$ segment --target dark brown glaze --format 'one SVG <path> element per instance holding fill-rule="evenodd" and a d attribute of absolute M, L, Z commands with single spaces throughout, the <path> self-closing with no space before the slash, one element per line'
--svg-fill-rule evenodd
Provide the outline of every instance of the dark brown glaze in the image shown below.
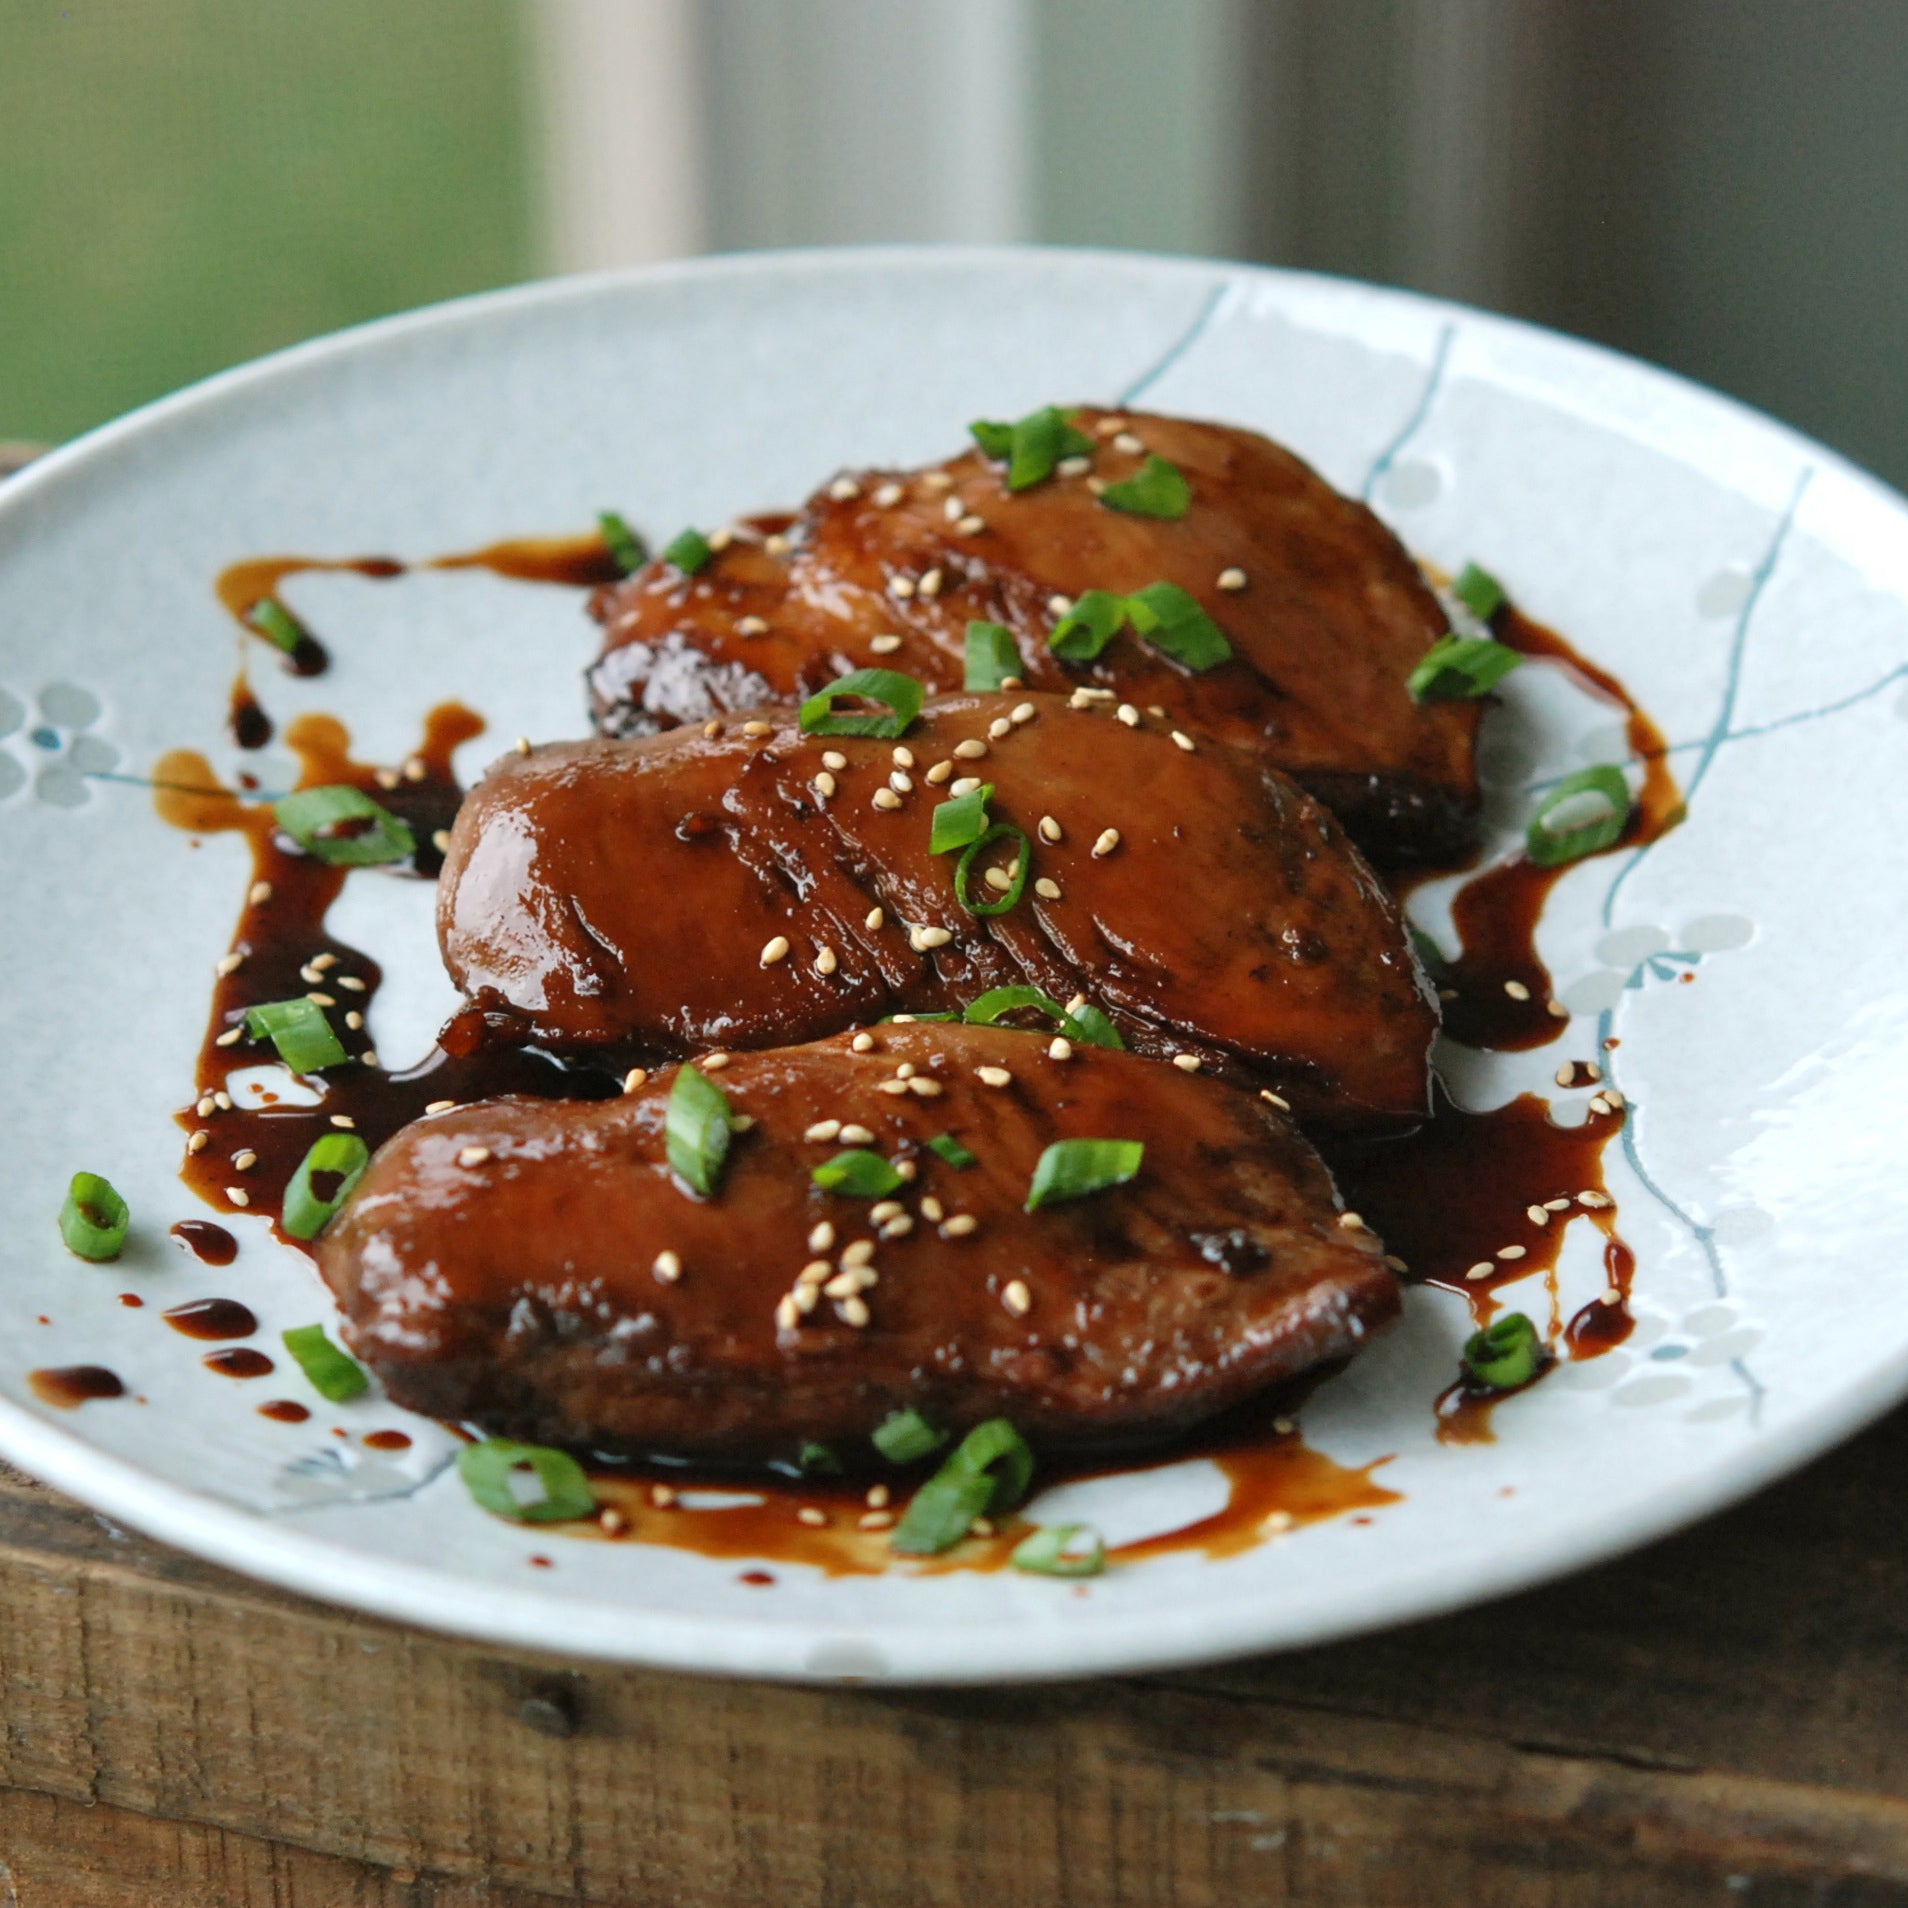
<path fill-rule="evenodd" d="M 1397 1288 L 1370 1233 L 1340 1225 L 1328 1175 L 1281 1114 L 1232 1088 L 1112 1050 L 1084 1048 L 1056 1061 L 1041 1038 L 995 1029 L 915 1024 L 882 1028 L 864 1053 L 846 1039 L 736 1058 L 713 1076 L 754 1128 L 738 1138 L 717 1198 L 691 1196 L 664 1164 L 665 1076 L 606 1106 L 555 1108 L 511 1101 L 464 1108 L 412 1127 L 381 1152 L 347 1207 L 319 1239 L 319 1264 L 343 1308 L 349 1341 L 401 1405 L 554 1443 L 768 1456 L 810 1439 L 865 1438 L 890 1411 L 913 1405 L 956 1427 L 1001 1414 L 1042 1445 L 1106 1444 L 1168 1435 L 1278 1381 L 1350 1352 L 1397 1310 Z M 833 1261 L 875 1232 L 868 1204 L 816 1189 L 809 1172 L 841 1143 L 803 1138 L 828 1119 L 861 1122 L 882 1154 L 914 1162 L 902 1204 L 911 1228 L 877 1245 L 878 1282 L 861 1295 L 819 1293 L 807 1313 L 779 1309 L 812 1259 L 811 1228 L 834 1224 Z M 1041 1149 L 1056 1139 L 1142 1139 L 1146 1162 L 1133 1184 L 1029 1214 L 1021 1209 Z M 925 1148 L 951 1131 L 979 1160 L 960 1173 Z M 922 1195 L 980 1224 L 947 1237 Z M 680 1279 L 664 1282 L 651 1268 L 661 1252 L 680 1255 Z M 934 1092 L 890 1091 L 904 1063 Z M 981 1066 L 1008 1068 L 1008 1086 L 983 1084 Z"/>
<path fill-rule="evenodd" d="M 437 558 L 422 567 L 444 570 L 481 569 L 513 580 L 591 589 L 621 581 L 621 568 L 598 534 L 575 537 L 521 538 L 495 543 L 474 551 Z"/>
<path fill-rule="evenodd" d="M 41 1402 L 56 1408 L 70 1410 L 88 1402 L 113 1399 L 125 1395 L 125 1384 L 112 1370 L 96 1365 L 77 1365 L 68 1367 L 35 1369 L 26 1374 L 29 1387 Z"/>
<path fill-rule="evenodd" d="M 218 1267 L 230 1265 L 237 1257 L 238 1241 L 230 1231 L 212 1221 L 188 1219 L 176 1223 L 169 1228 L 171 1236 L 175 1238 L 203 1264 Z"/>
<path fill-rule="evenodd" d="M 309 1408 L 300 1402 L 289 1400 L 274 1400 L 257 1407 L 259 1415 L 280 1423 L 294 1424 L 308 1421 L 311 1415 Z"/>
<path fill-rule="evenodd" d="M 209 1370 L 232 1379 L 245 1380 L 270 1375 L 275 1369 L 274 1361 L 266 1354 L 250 1347 L 239 1346 L 224 1349 L 206 1354 L 201 1362 Z"/>
<path fill-rule="evenodd" d="M 1518 1052 L 1545 1045 L 1559 1037 L 1569 1017 L 1553 1009 L 1550 976 L 1535 949 L 1535 933 L 1552 888 L 1580 863 L 1541 868 L 1519 852 L 1471 877 L 1453 898 L 1452 911 L 1459 952 L 1437 975 L 1447 1034 L 1468 1047 Z M 1624 711 L 1629 752 L 1643 767 L 1643 781 L 1623 835 L 1603 854 L 1624 853 L 1659 839 L 1684 818 L 1682 797 L 1669 766 L 1669 744 L 1660 729 L 1615 677 L 1585 659 L 1564 638 L 1506 606 L 1493 618 L 1493 633 L 1509 646 L 1562 668 L 1587 693 Z"/>
<path fill-rule="evenodd" d="M 145 1303 L 144 1298 L 135 1293 L 126 1292 L 119 1294 L 119 1301 L 122 1306 L 131 1309 L 142 1309 Z"/>
<path fill-rule="evenodd" d="M 1004 466 L 972 450 L 930 471 L 863 471 L 820 490 L 785 536 L 787 552 L 765 546 L 760 523 L 744 524 L 710 566 L 688 580 L 659 560 L 598 601 L 606 648 L 589 679 L 600 728 L 627 735 L 811 693 L 845 669 L 879 661 L 943 690 L 962 687 L 967 621 L 998 621 L 1015 633 L 1028 686 L 1062 692 L 1081 684 L 1105 687 L 1215 738 L 1257 750 L 1336 808 L 1356 839 L 1383 866 L 1449 861 L 1467 843 L 1476 802 L 1473 705 L 1414 703 L 1404 683 L 1448 623 L 1414 563 L 1384 524 L 1282 447 L 1237 426 L 1083 409 L 1078 421 L 1096 440 L 1088 468 L 1010 493 Z M 1235 659 L 1196 675 L 1124 632 L 1091 664 L 1067 664 L 1051 652 L 1052 599 L 1100 589 L 1126 594 L 1163 580 L 1190 591 L 1233 641 Z M 1192 487 L 1191 508 L 1178 522 L 1133 516 L 1102 505 L 1095 489 L 1135 476 L 1149 452 L 1175 463 Z M 1218 577 L 1239 569 L 1245 588 L 1222 590 Z M 871 641 L 898 634 L 899 647 L 877 655 Z M 1119 432 L 1136 434 L 1145 451 L 1121 448 Z"/>
<path fill-rule="evenodd" d="M 1150 719 L 1135 727 L 1051 697 L 948 697 L 931 704 L 900 746 L 911 791 L 886 810 L 872 803 L 896 772 L 894 742 L 802 735 L 789 716 L 627 742 L 561 744 L 502 759 L 470 795 L 455 827 L 439 893 L 439 937 L 452 978 L 478 1006 L 517 1016 L 524 1036 L 559 1049 L 657 1059 L 703 1048 L 793 1044 L 897 1012 L 948 1012 L 1001 985 L 1031 983 L 1062 1001 L 1085 989 L 1139 1052 L 1188 1055 L 1278 1091 L 1304 1117 L 1342 1125 L 1396 1124 L 1423 1116 L 1435 1013 L 1394 905 L 1330 815 L 1282 776 L 1242 752 L 1204 744 L 1189 752 Z M 991 918 L 966 912 L 954 896 L 955 855 L 929 853 L 932 810 L 956 783 L 930 784 L 943 763 L 995 786 L 990 814 L 1018 825 L 1031 840 L 1032 874 L 1020 904 Z M 779 937 L 791 943 L 787 958 L 765 965 L 762 952 Z M 1061 843 L 1040 838 L 1042 817 L 1059 822 Z M 1120 836 L 1112 853 L 1094 853 L 1107 828 Z"/>
<path fill-rule="evenodd" d="M 257 1332 L 260 1323 L 250 1308 L 235 1300 L 213 1297 L 190 1301 L 168 1309 L 161 1315 L 173 1329 L 188 1337 L 205 1341 L 221 1341 L 249 1337 Z"/>
<path fill-rule="evenodd" d="M 367 1448 L 381 1451 L 394 1452 L 409 1449 L 413 1442 L 410 1436 L 401 1430 L 387 1429 L 366 1434 L 362 1441 Z"/>
<path fill-rule="evenodd" d="M 1260 750 L 1331 804 L 1381 865 L 1449 862 L 1468 840 L 1476 790 L 1470 752 L 1477 711 L 1455 703 L 1421 708 L 1403 686 L 1446 622 L 1411 560 L 1379 521 L 1277 445 L 1237 428 L 1138 414 L 1122 421 L 1089 409 L 1080 415 L 1090 431 L 1125 423 L 1188 476 L 1194 500 L 1185 519 L 1167 523 L 1105 508 L 1091 486 L 1132 476 L 1143 459 L 1100 435 L 1090 470 L 1009 494 L 1003 468 L 972 451 L 930 472 L 862 471 L 817 493 L 799 519 L 750 519 L 693 579 L 658 561 L 597 600 L 606 646 L 589 679 L 600 728 L 633 735 L 809 694 L 847 669 L 879 661 L 943 690 L 962 686 L 967 621 L 1000 621 L 1018 638 L 1024 682 L 1038 689 L 1102 686 L 1218 738 Z M 1195 675 L 1124 633 L 1092 664 L 1068 664 L 1051 654 L 1052 600 L 1099 588 L 1127 593 L 1161 580 L 1189 589 L 1234 641 L 1235 660 Z M 1247 575 L 1243 591 L 1220 590 L 1217 577 L 1235 567 Z"/>

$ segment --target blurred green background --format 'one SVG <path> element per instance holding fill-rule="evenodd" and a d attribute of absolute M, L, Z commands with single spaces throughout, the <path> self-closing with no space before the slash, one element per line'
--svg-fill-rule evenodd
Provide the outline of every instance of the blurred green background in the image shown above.
<path fill-rule="evenodd" d="M 527 276 L 532 257 L 523 19 L 511 0 L 179 0 L 52 7 L 32 0 L 0 0 L 0 437 L 57 441 L 225 365 L 360 319 Z"/>

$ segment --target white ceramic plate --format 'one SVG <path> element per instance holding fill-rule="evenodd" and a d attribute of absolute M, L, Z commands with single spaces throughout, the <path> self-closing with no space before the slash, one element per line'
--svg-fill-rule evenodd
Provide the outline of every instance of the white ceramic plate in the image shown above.
<path fill-rule="evenodd" d="M 4 912 L 0 1452 L 118 1519 L 225 1564 L 326 1599 L 499 1641 L 657 1664 L 766 1676 L 978 1681 L 1129 1670 L 1323 1640 L 1510 1590 L 1663 1533 L 1796 1466 L 1908 1389 L 1908 1202 L 1901 1190 L 1908 1043 L 1901 844 L 1908 836 L 1908 510 L 1820 447 L 1708 393 L 1580 344 L 1423 299 L 1247 268 L 1061 252 L 881 251 L 750 258 L 535 287 L 375 325 L 218 378 L 89 437 L 0 491 L 0 907 Z M 1611 1178 L 1638 1261 L 1636 1336 L 1502 1407 L 1494 1446 L 1440 1447 L 1429 1410 L 1467 1326 L 1457 1300 L 1415 1291 L 1404 1323 L 1307 1408 L 1309 1441 L 1351 1466 L 1393 1453 L 1381 1476 L 1403 1499 L 1364 1523 L 1323 1522 L 1223 1562 L 1173 1554 L 1074 1588 L 1008 1574 L 828 1578 L 785 1566 L 773 1594 L 739 1585 L 736 1565 L 649 1545 L 591 1545 L 498 1523 L 470 1504 L 431 1425 L 396 1459 L 321 1434 L 399 1417 L 376 1399 L 288 1427 L 258 1418 L 256 1388 L 212 1379 L 155 1309 L 204 1292 L 242 1296 L 275 1332 L 328 1312 L 308 1264 L 241 1218 L 239 1263 L 213 1274 L 176 1251 L 164 1228 L 189 1213 L 171 1114 L 192 1071 L 212 961 L 225 949 L 246 869 L 237 837 L 191 843 L 155 819 L 139 776 L 181 743 L 236 767 L 219 734 L 234 645 L 210 584 L 230 560 L 270 552 L 427 556 L 532 531 L 579 531 L 608 503 L 656 533 L 796 500 L 837 464 L 933 459 L 959 443 L 965 421 L 1079 395 L 1236 420 L 1278 436 L 1379 509 L 1428 561 L 1485 560 L 1526 608 L 1622 676 L 1673 737 L 1691 819 L 1651 852 L 1582 864 L 1555 894 L 1540 940 L 1585 1050 L 1608 1014 L 1635 1117 Z M 317 683 L 260 672 L 274 714 L 336 709 L 370 760 L 397 760 L 430 702 L 455 694 L 492 719 L 459 760 L 467 779 L 503 738 L 577 733 L 590 633 L 574 596 L 472 573 L 383 583 L 323 574 L 290 586 L 339 659 Z M 419 883 L 354 881 L 334 925 L 388 965 L 373 1032 L 388 1061 L 422 1049 L 448 1002 Z M 1522 671 L 1490 741 L 1493 822 L 1514 833 L 1532 781 L 1610 755 L 1612 715 L 1539 670 Z M 141 1222 L 119 1267 L 91 1269 L 62 1250 L 53 1220 L 77 1166 L 110 1174 Z M 1093 1512 L 1114 1539 L 1204 1516 L 1223 1493 L 1195 1466 L 1094 1490 Z M 116 1367 L 142 1397 L 55 1413 L 33 1400 L 28 1369 L 84 1361 Z M 1556 1047 L 1462 1069 L 1473 1104 L 1548 1087 Z M 1593 1235 L 1578 1225 L 1562 1262 L 1565 1313 L 1603 1284 Z"/>

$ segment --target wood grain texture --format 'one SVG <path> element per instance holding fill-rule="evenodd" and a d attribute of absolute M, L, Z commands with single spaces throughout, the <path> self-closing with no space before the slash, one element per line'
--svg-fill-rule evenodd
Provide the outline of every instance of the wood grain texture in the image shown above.
<path fill-rule="evenodd" d="M 1906 1413 L 1745 1507 L 1634 1558 L 1489 1608 L 1358 1643 L 1173 1676 L 988 1692 L 808 1691 L 567 1664 L 406 1631 L 266 1590 L 123 1533 L 37 1486 L 0 1481 L 0 1853 L 27 1908 L 126 1902 L 442 1904 L 573 1901 L 837 1908 L 1275 1904 L 1495 1908 L 1908 1903 L 1908 1546 L 1888 1512 L 1908 1455 Z"/>

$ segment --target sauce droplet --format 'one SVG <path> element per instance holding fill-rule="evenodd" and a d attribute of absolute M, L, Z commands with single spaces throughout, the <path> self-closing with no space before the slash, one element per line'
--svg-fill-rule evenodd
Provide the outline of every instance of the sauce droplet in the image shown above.
<path fill-rule="evenodd" d="M 202 1263 L 213 1266 L 230 1265 L 237 1256 L 238 1241 L 230 1231 L 215 1222 L 193 1219 L 176 1222 L 170 1229 L 170 1235 L 176 1239 Z"/>
<path fill-rule="evenodd" d="M 274 1400 L 258 1407 L 259 1414 L 277 1422 L 292 1424 L 305 1422 L 311 1415 L 309 1408 L 303 1404 L 292 1400 Z"/>
<path fill-rule="evenodd" d="M 116 1398 L 125 1395 L 125 1385 L 118 1375 L 106 1368 L 94 1365 L 79 1365 L 70 1367 L 37 1369 L 28 1374 L 28 1385 L 42 1402 L 56 1408 L 70 1410 L 90 1401 Z"/>
<path fill-rule="evenodd" d="M 214 1297 L 190 1301 L 166 1310 L 162 1316 L 173 1329 L 188 1337 L 205 1341 L 218 1341 L 250 1337 L 258 1331 L 258 1320 L 250 1309 L 238 1301 Z"/>
<path fill-rule="evenodd" d="M 273 1360 L 265 1354 L 250 1347 L 234 1347 L 207 1354 L 202 1361 L 206 1368 L 221 1375 L 236 1379 L 247 1379 L 269 1375 L 275 1368 Z"/>

